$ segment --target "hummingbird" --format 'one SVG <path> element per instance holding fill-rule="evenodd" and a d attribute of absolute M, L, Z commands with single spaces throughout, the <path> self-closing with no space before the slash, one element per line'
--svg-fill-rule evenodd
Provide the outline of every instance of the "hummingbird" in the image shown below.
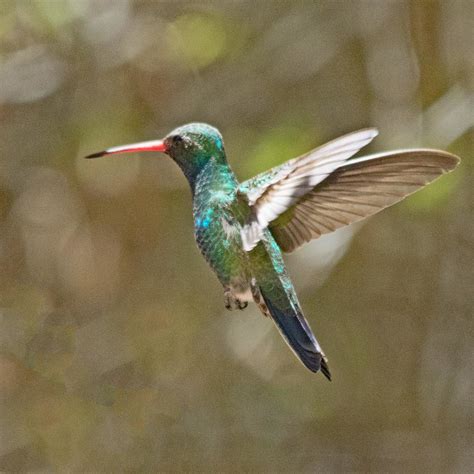
<path fill-rule="evenodd" d="M 457 166 L 460 161 L 458 157 L 445 151 L 429 149 L 410 149 L 385 152 L 358 158 L 351 158 L 379 134 L 376 128 L 366 128 L 340 137 L 243 182 L 238 181 L 227 160 L 223 138 L 217 129 L 205 123 L 191 123 L 172 130 L 165 138 L 109 148 L 85 157 L 94 158 L 115 154 L 145 152 L 161 152 L 171 157 L 181 169 L 190 184 L 192 197 L 195 239 L 201 252 L 223 286 L 225 308 L 230 310 L 247 308 L 248 302 L 254 301 L 263 314 L 272 319 L 284 339 L 301 362 L 312 372 L 321 371 L 327 379 L 331 380 L 328 360 L 305 318 L 294 287 L 286 269 L 283 257 L 283 252 L 292 252 L 304 244 L 322 235 L 370 216 L 399 201 Z"/>

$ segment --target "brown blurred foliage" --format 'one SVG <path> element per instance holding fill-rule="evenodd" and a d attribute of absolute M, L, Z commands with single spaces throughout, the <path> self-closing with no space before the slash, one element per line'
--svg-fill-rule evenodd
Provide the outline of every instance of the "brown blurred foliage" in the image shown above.
<path fill-rule="evenodd" d="M 472 111 L 474 2 L 470 0 L 424 1 L 271 1 L 0 0 L 0 471 L 45 472 L 472 472 L 473 358 L 472 350 L 474 201 Z M 464 162 L 455 172 L 362 226 L 342 230 L 312 243 L 287 260 L 307 315 L 330 360 L 334 381 L 330 384 L 305 370 L 290 353 L 271 324 L 254 307 L 235 315 L 224 311 L 222 289 L 194 246 L 189 192 L 184 179 L 170 160 L 151 155 L 87 161 L 81 156 L 104 147 L 159 137 L 175 126 L 195 120 L 211 122 L 222 130 L 230 162 L 243 179 L 347 131 L 367 126 L 378 126 L 381 134 L 368 151 L 414 146 L 437 147 L 459 154 Z"/>

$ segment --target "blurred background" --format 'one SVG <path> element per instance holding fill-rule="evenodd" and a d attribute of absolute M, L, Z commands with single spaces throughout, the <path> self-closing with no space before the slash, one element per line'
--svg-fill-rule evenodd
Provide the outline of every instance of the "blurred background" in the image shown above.
<path fill-rule="evenodd" d="M 473 354 L 472 350 L 474 197 L 473 158 L 474 1 L 468 0 L 418 1 L 180 1 L 84 0 L 0 1 L 0 470 L 39 472 L 241 472 L 473 472 Z M 224 310 L 222 289 L 194 245 L 190 194 L 185 179 L 170 158 L 152 154 L 87 161 L 82 156 L 109 146 L 161 137 L 177 125 L 205 120 L 223 132 L 230 163 L 242 180 L 340 135 L 366 126 L 378 126 L 380 135 L 367 150 L 371 152 L 414 146 L 443 148 L 463 157 L 462 166 L 419 193 L 357 227 L 349 227 L 313 242 L 286 259 L 306 314 L 328 356 L 333 374 L 332 384 L 301 366 L 270 323 L 252 304 L 244 313 Z"/>

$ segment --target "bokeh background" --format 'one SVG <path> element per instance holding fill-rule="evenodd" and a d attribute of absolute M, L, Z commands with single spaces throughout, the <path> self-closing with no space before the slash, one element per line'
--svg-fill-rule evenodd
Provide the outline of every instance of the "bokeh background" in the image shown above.
<path fill-rule="evenodd" d="M 473 237 L 474 233 L 473 158 L 474 1 L 470 0 L 416 1 L 222 1 L 208 2 L 106 0 L 0 1 L 0 470 L 22 472 L 473 472 Z M 229 313 L 224 309 L 222 290 L 194 245 L 189 187 L 176 166 L 164 156 L 148 154 L 89 161 L 81 157 L 104 147 L 160 137 L 176 126 L 191 121 L 205 121 L 220 127 L 233 168 L 242 180 L 341 134 L 368 126 L 377 126 L 381 133 L 367 151 L 413 146 L 438 147 L 460 155 L 464 161 L 455 172 L 361 226 L 342 229 L 310 244 L 287 258 L 304 310 L 330 360 L 333 383 L 299 365 L 272 325 L 253 305 L 243 312 Z"/>

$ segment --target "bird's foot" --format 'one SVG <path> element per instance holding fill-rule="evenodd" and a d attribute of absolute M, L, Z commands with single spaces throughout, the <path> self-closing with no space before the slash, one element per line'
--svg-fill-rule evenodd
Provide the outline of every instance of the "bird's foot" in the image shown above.
<path fill-rule="evenodd" d="M 230 310 L 234 310 L 237 309 L 241 310 L 245 309 L 248 305 L 248 302 L 244 301 L 241 300 L 234 295 L 231 290 L 225 290 L 224 293 L 224 301 L 226 309 Z"/>

